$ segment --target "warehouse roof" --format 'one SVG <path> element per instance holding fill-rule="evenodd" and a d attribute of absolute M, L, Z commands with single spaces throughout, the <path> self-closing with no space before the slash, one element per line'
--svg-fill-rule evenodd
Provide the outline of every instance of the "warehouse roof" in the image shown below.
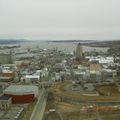
<path fill-rule="evenodd" d="M 28 93 L 32 91 L 36 91 L 37 90 L 38 92 L 38 87 L 33 85 L 10 85 L 9 87 L 4 90 L 4 93 L 10 92 L 13 93 L 25 93 L 23 92 Z"/>

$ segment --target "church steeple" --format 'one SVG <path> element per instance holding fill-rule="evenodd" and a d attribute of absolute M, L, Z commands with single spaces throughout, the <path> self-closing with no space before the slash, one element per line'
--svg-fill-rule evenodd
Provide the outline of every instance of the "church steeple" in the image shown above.
<path fill-rule="evenodd" d="M 75 52 L 76 58 L 80 58 L 78 59 L 82 58 L 83 50 L 82 52 L 82 47 L 81 43 L 78 43 L 76 49 L 76 54 Z"/>

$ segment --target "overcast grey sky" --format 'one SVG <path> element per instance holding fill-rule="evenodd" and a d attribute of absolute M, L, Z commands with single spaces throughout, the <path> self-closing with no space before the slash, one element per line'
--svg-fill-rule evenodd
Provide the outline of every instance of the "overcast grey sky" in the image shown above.
<path fill-rule="evenodd" d="M 120 0 L 0 0 L 0 38 L 15 38 L 36 39 L 89 39 L 120 39 Z"/>

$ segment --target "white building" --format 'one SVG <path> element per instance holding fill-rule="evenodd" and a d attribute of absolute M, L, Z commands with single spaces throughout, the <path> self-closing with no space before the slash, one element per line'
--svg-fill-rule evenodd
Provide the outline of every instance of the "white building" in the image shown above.
<path fill-rule="evenodd" d="M 40 76 L 38 75 L 27 75 L 21 78 L 21 82 L 28 83 L 35 82 L 40 80 Z"/>
<path fill-rule="evenodd" d="M 95 57 L 89 57 L 89 61 L 92 62 L 93 61 L 97 61 L 101 64 L 105 64 L 114 63 L 114 58 L 112 57 L 104 57 L 99 56 Z M 87 58 L 88 58 L 88 57 L 87 56 Z"/>

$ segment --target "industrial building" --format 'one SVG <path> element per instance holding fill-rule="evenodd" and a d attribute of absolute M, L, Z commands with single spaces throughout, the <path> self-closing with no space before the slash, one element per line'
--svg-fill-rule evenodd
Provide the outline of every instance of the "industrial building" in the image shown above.
<path fill-rule="evenodd" d="M 38 87 L 33 85 L 11 85 L 3 91 L 4 95 L 8 96 L 12 98 L 12 102 L 13 104 L 20 103 L 28 103 L 33 101 L 37 99 L 38 95 Z"/>

